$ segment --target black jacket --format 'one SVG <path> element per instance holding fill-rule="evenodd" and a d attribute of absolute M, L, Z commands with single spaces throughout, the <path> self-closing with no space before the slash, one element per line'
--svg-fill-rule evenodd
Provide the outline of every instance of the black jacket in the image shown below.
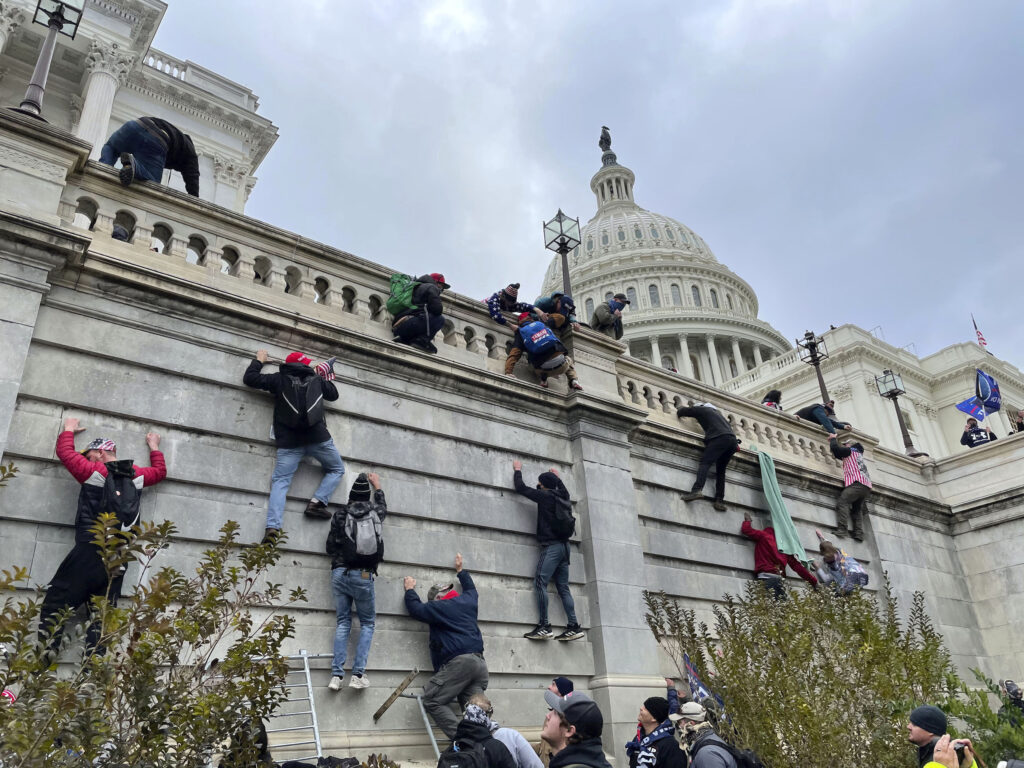
<path fill-rule="evenodd" d="M 525 496 L 536 503 L 538 512 L 537 516 L 536 533 L 537 540 L 542 546 L 566 540 L 558 537 L 552 532 L 552 522 L 555 512 L 555 494 L 568 499 L 570 494 L 559 479 L 559 488 L 555 490 L 550 490 L 539 488 L 530 488 L 524 483 L 521 470 L 515 470 L 514 475 L 514 486 L 517 493 Z"/>
<path fill-rule="evenodd" d="M 579 764 L 593 768 L 611 768 L 603 752 L 602 742 L 600 737 L 585 739 L 578 744 L 570 744 L 552 756 L 549 763 L 549 768 L 563 768 L 567 766 Z"/>
<path fill-rule="evenodd" d="M 488 768 L 518 768 L 517 763 L 508 749 L 503 743 L 494 738 L 486 726 L 481 723 L 472 722 L 467 720 L 461 720 L 458 725 L 455 734 L 455 741 L 463 740 L 478 744 L 482 747 L 486 755 Z"/>
<path fill-rule="evenodd" d="M 394 317 L 393 322 L 415 313 L 423 313 L 424 305 L 428 314 L 432 316 L 442 316 L 443 307 L 441 299 L 441 288 L 428 273 L 416 278 L 418 285 L 413 289 L 412 298 L 415 308 L 404 310 Z"/>
<path fill-rule="evenodd" d="M 691 417 L 696 419 L 704 431 L 705 444 L 716 438 L 729 437 L 735 439 L 735 435 L 730 424 L 718 409 L 702 406 L 695 406 L 691 407 L 682 407 L 677 410 L 677 417 Z"/>
<path fill-rule="evenodd" d="M 387 515 L 387 509 L 384 490 L 375 488 L 371 501 L 357 501 L 344 504 L 333 514 L 330 531 L 326 541 L 326 552 L 332 557 L 332 569 L 337 568 L 368 570 L 376 573 L 379 564 L 383 558 L 383 546 L 377 555 L 358 555 L 354 541 L 346 535 L 345 529 L 346 519 L 350 510 L 358 513 L 370 509 L 375 509 L 382 523 Z"/>
<path fill-rule="evenodd" d="M 243 376 L 243 383 L 249 387 L 266 390 L 275 395 L 275 411 L 273 423 L 273 433 L 277 447 L 288 448 L 324 442 L 332 438 L 324 420 L 309 428 L 301 429 L 292 428 L 280 422 L 278 411 L 283 405 L 279 396 L 282 389 L 282 376 L 292 375 L 304 378 L 317 375 L 311 367 L 297 363 L 285 363 L 280 366 L 279 373 L 261 374 L 263 363 L 254 358 Z M 324 401 L 336 401 L 339 395 L 333 382 L 325 380 L 321 382 Z"/>
<path fill-rule="evenodd" d="M 629 768 L 685 768 L 688 759 L 686 753 L 680 746 L 673 734 L 669 732 L 659 739 L 649 744 L 645 750 L 634 750 L 629 756 Z M 649 753 L 653 753 L 655 761 L 651 762 Z"/>
<path fill-rule="evenodd" d="M 429 645 L 432 662 L 435 672 L 454 657 L 465 654 L 483 652 L 483 639 L 477 624 L 478 594 L 469 572 L 465 569 L 457 574 L 463 590 L 461 594 L 451 599 L 423 603 L 414 589 L 407 590 L 404 599 L 407 610 L 412 617 L 429 625 Z"/>
<path fill-rule="evenodd" d="M 197 154 L 190 136 L 181 132 L 177 127 L 163 119 L 151 117 L 144 117 L 139 120 L 148 128 L 154 129 L 164 137 L 167 152 L 164 164 L 165 168 L 180 172 L 185 183 L 187 193 L 197 197 L 199 193 L 199 168 Z"/>
<path fill-rule="evenodd" d="M 960 443 L 971 448 L 986 444 L 997 439 L 994 433 L 990 434 L 985 430 L 980 427 L 974 427 L 964 432 L 961 437 Z"/>
<path fill-rule="evenodd" d="M 934 749 L 940 737 L 936 736 L 927 744 L 918 748 L 918 768 L 922 768 L 928 763 L 933 761 L 933 757 Z"/>

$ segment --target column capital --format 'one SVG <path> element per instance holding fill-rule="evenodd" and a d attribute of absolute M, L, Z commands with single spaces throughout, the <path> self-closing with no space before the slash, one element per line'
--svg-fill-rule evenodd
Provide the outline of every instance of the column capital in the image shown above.
<path fill-rule="evenodd" d="M 0 38 L 5 40 L 19 27 L 26 22 L 28 16 L 23 9 L 4 0 L 0 0 Z"/>
<path fill-rule="evenodd" d="M 125 50 L 115 43 L 109 44 L 93 40 L 86 58 L 85 67 L 90 74 L 101 73 L 107 74 L 116 79 L 119 85 L 124 84 L 135 63 L 137 58 L 135 54 Z"/>
<path fill-rule="evenodd" d="M 250 168 L 248 164 L 221 156 L 216 154 L 213 159 L 214 161 L 214 172 L 215 180 L 219 183 L 223 183 L 236 188 L 240 188 L 249 177 Z"/>

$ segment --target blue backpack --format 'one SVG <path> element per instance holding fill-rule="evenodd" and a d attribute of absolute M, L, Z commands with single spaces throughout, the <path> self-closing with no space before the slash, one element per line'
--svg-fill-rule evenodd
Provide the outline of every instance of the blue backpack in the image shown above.
<path fill-rule="evenodd" d="M 531 356 L 540 355 L 555 349 L 559 342 L 553 331 L 540 321 L 533 321 L 520 328 L 519 332 L 527 352 Z"/>

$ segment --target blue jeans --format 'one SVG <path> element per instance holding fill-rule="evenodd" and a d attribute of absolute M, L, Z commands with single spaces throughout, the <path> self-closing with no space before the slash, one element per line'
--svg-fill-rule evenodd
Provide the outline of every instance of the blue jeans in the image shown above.
<path fill-rule="evenodd" d="M 289 448 L 278 448 L 272 477 L 266 524 L 267 528 L 281 529 L 286 497 L 294 475 L 303 457 L 309 455 L 316 459 L 324 468 L 324 475 L 314 497 L 325 504 L 329 503 L 331 496 L 339 484 L 345 471 L 343 462 L 332 439 L 320 443 L 310 444 Z"/>
<path fill-rule="evenodd" d="M 553 578 L 566 615 L 567 623 L 574 626 L 578 624 L 574 608 L 574 602 L 569 587 L 569 575 L 570 553 L 568 542 L 556 542 L 544 546 L 537 566 L 534 583 L 534 587 L 539 616 L 538 623 L 544 625 L 549 624 L 547 586 Z"/>
<path fill-rule="evenodd" d="M 332 669 L 332 674 L 339 677 L 344 677 L 344 666 L 347 656 L 347 647 L 352 621 L 351 616 L 353 604 L 360 624 L 360 632 L 352 672 L 358 675 L 364 674 L 375 626 L 375 597 L 373 576 L 363 579 L 359 570 L 340 567 L 332 570 L 331 576 L 333 593 L 337 607 L 337 625 L 335 634 Z"/>
<path fill-rule="evenodd" d="M 100 162 L 113 167 L 120 154 L 127 152 L 132 154 L 136 162 L 136 178 L 161 183 L 166 159 L 166 148 L 139 121 L 133 120 L 124 124 L 113 133 L 101 149 Z"/>

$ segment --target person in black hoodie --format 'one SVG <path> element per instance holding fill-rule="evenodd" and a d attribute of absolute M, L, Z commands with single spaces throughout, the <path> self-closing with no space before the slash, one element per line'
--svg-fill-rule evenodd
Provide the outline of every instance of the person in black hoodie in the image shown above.
<path fill-rule="evenodd" d="M 278 373 L 262 374 L 262 367 L 268 360 L 268 351 L 260 349 L 243 376 L 243 383 L 250 387 L 271 392 L 275 397 L 272 432 L 277 448 L 276 460 L 272 476 L 264 543 L 276 538 L 281 532 L 286 497 L 294 475 L 303 457 L 309 455 L 320 463 L 324 471 L 320 485 L 305 509 L 305 516 L 320 519 L 331 519 L 328 504 L 333 493 L 341 481 L 345 470 L 344 465 L 326 425 L 323 401 L 336 401 L 339 395 L 334 383 L 325 376 L 318 375 L 310 365 L 311 359 L 299 352 L 290 352 Z"/>
<path fill-rule="evenodd" d="M 703 497 L 702 491 L 712 464 L 716 464 L 716 482 L 713 506 L 717 511 L 726 511 L 727 507 L 724 501 L 727 465 L 738 449 L 739 442 L 729 423 L 717 408 L 709 403 L 695 403 L 689 400 L 688 407 L 682 407 L 677 410 L 677 417 L 691 417 L 697 420 L 704 431 L 704 440 L 705 446 L 700 461 L 695 481 L 690 491 L 680 496 L 686 503 Z"/>
<path fill-rule="evenodd" d="M 444 327 L 443 308 L 440 293 L 450 287 L 441 273 L 431 273 L 417 277 L 417 284 L 413 290 L 411 300 L 414 306 L 402 311 L 393 318 L 392 328 L 397 340 L 401 343 L 416 347 L 434 355 L 439 351 L 432 341 L 433 337 Z"/>
<path fill-rule="evenodd" d="M 498 726 L 491 720 L 489 708 L 477 703 L 470 703 L 466 706 L 463 718 L 456 728 L 453 741 L 461 750 L 468 744 L 479 745 L 485 753 L 488 768 L 518 768 L 516 761 L 506 745 L 492 735 Z M 472 697 L 474 702 L 490 702 L 483 694 L 476 694 Z"/>
<path fill-rule="evenodd" d="M 972 417 L 967 420 L 967 422 L 960 440 L 960 444 L 971 448 L 984 445 L 997 439 L 996 435 L 992 431 L 986 424 L 984 428 L 978 426 L 978 421 Z"/>
<path fill-rule="evenodd" d="M 553 578 L 566 615 L 567 625 L 566 630 L 554 639 L 562 641 L 578 640 L 585 636 L 576 618 L 574 603 L 569 586 L 570 549 L 569 542 L 575 528 L 569 494 L 554 468 L 538 476 L 537 488 L 529 488 L 524 482 L 522 476 L 522 462 L 513 461 L 515 490 L 537 504 L 536 536 L 541 548 L 541 555 L 538 562 L 534 582 L 534 589 L 539 615 L 537 626 L 523 636 L 527 639 L 546 640 L 554 637 L 548 616 L 547 586 Z"/>
<path fill-rule="evenodd" d="M 113 167 L 118 157 L 122 165 L 119 174 L 121 183 L 126 186 L 139 179 L 161 183 L 164 169 L 177 170 L 182 174 L 187 194 L 198 197 L 200 176 L 197 154 L 191 138 L 166 120 L 152 117 L 143 117 L 125 123 L 112 134 L 102 148 L 99 162 Z"/>
<path fill-rule="evenodd" d="M 587 768 L 611 768 L 604 754 L 601 739 L 603 728 L 603 715 L 595 702 L 582 693 L 571 692 L 563 698 L 545 689 L 544 697 L 549 709 L 541 733 L 541 740 L 551 747 L 552 753 L 548 768 L 567 768 L 571 766 L 583 766 Z"/>

